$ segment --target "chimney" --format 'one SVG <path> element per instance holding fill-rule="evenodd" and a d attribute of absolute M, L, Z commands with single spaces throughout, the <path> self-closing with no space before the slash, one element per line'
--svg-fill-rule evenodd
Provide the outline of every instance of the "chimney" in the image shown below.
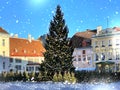
<path fill-rule="evenodd" d="M 101 30 L 102 32 L 102 26 L 98 26 L 97 29 L 97 35 L 101 34 L 100 33 Z"/>
<path fill-rule="evenodd" d="M 14 36 L 14 38 L 18 38 L 18 34 L 14 34 L 13 38 Z"/>
<path fill-rule="evenodd" d="M 33 40 L 34 40 L 34 37 L 30 38 Z"/>
<path fill-rule="evenodd" d="M 28 39 L 30 43 L 32 40 L 32 38 L 30 34 L 28 34 Z"/>

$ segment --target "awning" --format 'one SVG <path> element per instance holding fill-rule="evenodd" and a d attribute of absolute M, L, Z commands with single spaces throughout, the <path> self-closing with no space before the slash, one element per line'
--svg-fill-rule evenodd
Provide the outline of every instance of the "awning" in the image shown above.
<path fill-rule="evenodd" d="M 95 63 L 98 64 L 107 64 L 105 65 L 115 64 L 115 62 L 109 61 L 103 61 Z"/>

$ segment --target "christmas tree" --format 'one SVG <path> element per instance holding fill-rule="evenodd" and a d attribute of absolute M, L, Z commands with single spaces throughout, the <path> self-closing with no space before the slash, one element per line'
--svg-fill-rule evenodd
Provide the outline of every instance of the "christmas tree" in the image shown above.
<path fill-rule="evenodd" d="M 74 71 L 74 65 L 73 67 L 72 57 L 73 49 L 70 45 L 69 43 L 70 41 L 68 38 L 68 32 L 69 32 L 67 27 L 65 23 L 65 20 L 63 18 L 63 14 L 61 10 L 61 7 L 58 5 L 56 9 L 56 12 L 54 17 L 53 15 L 53 20 L 51 20 L 49 29 L 49 33 L 47 34 L 46 45 L 45 43 L 46 52 L 44 54 L 45 59 L 43 63 L 39 66 L 41 67 L 40 70 L 45 72 L 46 70 L 48 73 L 48 75 L 54 75 L 55 72 L 61 72 L 63 73 L 65 71 Z"/>

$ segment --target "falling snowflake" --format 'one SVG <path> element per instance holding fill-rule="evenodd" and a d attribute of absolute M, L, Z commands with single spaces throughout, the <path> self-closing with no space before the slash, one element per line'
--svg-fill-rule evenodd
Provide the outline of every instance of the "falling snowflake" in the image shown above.
<path fill-rule="evenodd" d="M 77 27 L 76 31 L 78 32 L 79 30 Z"/>
<path fill-rule="evenodd" d="M 16 20 L 16 23 L 19 23 L 19 20 Z"/>
<path fill-rule="evenodd" d="M 6 2 L 6 4 L 9 4 L 9 2 Z"/>
<path fill-rule="evenodd" d="M 120 12 L 116 11 L 115 14 L 118 14 Z"/>
<path fill-rule="evenodd" d="M 52 11 L 50 12 L 53 14 L 56 12 Z"/>
<path fill-rule="evenodd" d="M 83 23 L 83 20 L 79 21 L 82 23 Z"/>

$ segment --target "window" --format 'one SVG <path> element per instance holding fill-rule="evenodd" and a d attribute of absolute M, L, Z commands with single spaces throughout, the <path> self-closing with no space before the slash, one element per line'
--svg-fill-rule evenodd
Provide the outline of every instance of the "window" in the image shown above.
<path fill-rule="evenodd" d="M 108 46 L 112 46 L 112 41 L 110 40 L 107 42 L 109 43 Z"/>
<path fill-rule="evenodd" d="M 83 57 L 83 61 L 86 61 L 86 57 Z"/>
<path fill-rule="evenodd" d="M 2 46 L 5 46 L 5 39 L 3 39 L 2 42 Z"/>
<path fill-rule="evenodd" d="M 119 71 L 120 69 L 120 64 L 116 64 L 116 70 Z"/>
<path fill-rule="evenodd" d="M 87 51 L 83 50 L 82 54 L 86 54 L 86 52 Z"/>
<path fill-rule="evenodd" d="M 3 69 L 5 69 L 5 62 L 3 62 Z"/>
<path fill-rule="evenodd" d="M 32 61 L 28 61 L 28 64 L 33 64 L 33 62 Z"/>
<path fill-rule="evenodd" d="M 98 41 L 95 41 L 95 47 L 98 47 Z"/>
<path fill-rule="evenodd" d="M 91 60 L 91 57 L 86 58 L 89 60 Z"/>
<path fill-rule="evenodd" d="M 34 71 L 34 67 L 30 66 L 32 67 L 27 67 L 26 70 L 29 71 Z"/>
<path fill-rule="evenodd" d="M 13 58 L 10 58 L 10 61 L 8 62 L 12 63 L 13 62 Z"/>
<path fill-rule="evenodd" d="M 105 47 L 104 42 L 103 40 L 102 43 L 102 47 Z"/>
<path fill-rule="evenodd" d="M 98 61 L 98 55 L 96 53 L 96 61 Z"/>
<path fill-rule="evenodd" d="M 16 70 L 21 70 L 21 65 L 17 65 L 15 66 Z"/>
<path fill-rule="evenodd" d="M 29 58 L 28 60 L 28 64 L 32 64 L 36 61 L 32 58 Z"/>
<path fill-rule="evenodd" d="M 78 61 L 81 61 L 81 56 L 79 54 L 78 59 Z"/>
<path fill-rule="evenodd" d="M 120 59 L 119 55 L 120 57 L 120 55 L 117 51 L 116 53 L 116 60 L 119 60 Z"/>
<path fill-rule="evenodd" d="M 3 58 L 5 58 L 5 51 L 3 51 Z"/>
<path fill-rule="evenodd" d="M 116 39 L 116 44 L 117 46 L 120 45 L 120 39 Z"/>
<path fill-rule="evenodd" d="M 112 52 L 109 52 L 108 54 L 109 60 L 112 60 Z"/>
<path fill-rule="evenodd" d="M 38 71 L 39 71 L 39 67 L 36 67 L 35 70 Z"/>
<path fill-rule="evenodd" d="M 103 52 L 101 55 L 101 59 L 104 60 L 105 60 L 105 56 Z"/>
<path fill-rule="evenodd" d="M 17 63 L 21 63 L 22 62 L 21 59 L 15 59 L 16 64 Z"/>

